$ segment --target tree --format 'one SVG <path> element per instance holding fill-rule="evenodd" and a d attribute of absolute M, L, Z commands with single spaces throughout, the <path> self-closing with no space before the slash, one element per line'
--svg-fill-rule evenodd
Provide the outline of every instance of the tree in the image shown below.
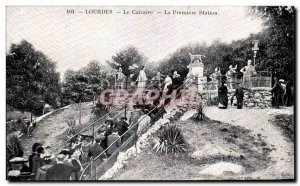
<path fill-rule="evenodd" d="M 64 100 L 69 99 L 75 102 L 75 103 L 79 103 L 79 107 L 80 111 L 79 116 L 79 122 L 81 125 L 81 102 L 88 99 L 89 101 L 89 96 L 93 96 L 98 95 L 103 91 L 103 85 L 102 83 L 105 79 L 106 75 L 104 70 L 105 70 L 100 63 L 101 62 L 95 61 L 91 61 L 87 66 L 77 71 L 67 70 L 65 73 L 65 78 L 63 88 L 63 92 Z M 71 102 L 66 102 L 69 103 Z"/>
<path fill-rule="evenodd" d="M 91 89 L 90 82 L 89 78 L 82 72 L 73 72 L 69 70 L 65 79 L 65 82 L 63 86 L 63 95 L 64 99 L 70 99 L 74 101 L 76 102 L 74 103 L 79 103 L 79 110 L 80 108 L 79 115 L 79 124 L 81 124 L 81 104 L 82 100 L 87 98 L 88 95 L 92 95 L 93 93 Z"/>
<path fill-rule="evenodd" d="M 264 24 L 266 27 L 265 31 L 266 35 L 265 39 L 266 41 L 266 52 L 268 60 L 267 62 L 271 68 L 270 68 L 275 76 L 276 76 L 290 80 L 294 80 L 295 76 L 295 15 L 295 11 L 294 7 L 280 6 L 262 6 L 258 7 L 252 7 L 252 13 L 257 16 L 258 16 L 264 20 Z"/>
<path fill-rule="evenodd" d="M 135 64 L 140 67 L 144 65 L 145 65 L 146 59 L 138 50 L 137 48 L 133 47 L 129 47 L 125 49 L 120 51 L 121 52 L 116 53 L 116 55 L 112 56 L 112 62 L 109 63 L 112 68 L 118 69 L 120 66 L 122 69 L 122 71 L 128 78 L 131 73 L 137 74 L 137 70 L 131 70 L 128 68 L 134 64 Z"/>
<path fill-rule="evenodd" d="M 41 114 L 44 104 L 47 103 L 55 107 L 59 106 L 60 88 L 59 78 L 59 74 L 56 70 L 56 64 L 53 62 L 45 55 L 41 52 L 36 50 L 35 49 L 32 44 L 24 40 L 19 44 L 12 44 L 8 53 L 6 56 L 6 71 L 7 79 L 6 83 L 7 89 L 7 99 L 6 97 L 7 104 L 12 106 L 17 109 L 30 112 L 34 114 Z"/>

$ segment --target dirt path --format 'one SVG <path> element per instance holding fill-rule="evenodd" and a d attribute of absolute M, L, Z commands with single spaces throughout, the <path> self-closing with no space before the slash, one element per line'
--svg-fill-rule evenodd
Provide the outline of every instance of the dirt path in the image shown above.
<path fill-rule="evenodd" d="M 205 109 L 205 113 L 210 119 L 232 124 L 230 125 L 240 126 L 250 130 L 253 135 L 261 134 L 263 139 L 267 144 L 271 146 L 276 149 L 272 151 L 270 155 L 274 164 L 267 168 L 267 169 L 252 173 L 251 177 L 258 177 L 261 179 L 281 179 L 294 178 L 294 143 L 285 138 L 281 132 L 279 128 L 275 127 L 271 122 L 272 117 L 277 114 L 293 114 L 293 108 L 273 109 L 251 109 L 245 108 L 241 110 L 236 109 L 231 107 L 227 109 L 219 109 L 216 107 L 208 107 Z M 192 110 L 185 114 L 190 115 L 196 111 Z"/>

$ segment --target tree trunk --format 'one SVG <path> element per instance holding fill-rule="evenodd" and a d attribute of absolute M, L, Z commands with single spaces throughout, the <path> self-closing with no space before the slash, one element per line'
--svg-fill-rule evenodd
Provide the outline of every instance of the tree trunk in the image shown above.
<path fill-rule="evenodd" d="M 79 106 L 79 110 L 80 108 L 79 113 L 79 125 L 81 125 L 81 101 L 80 99 Z"/>
<path fill-rule="evenodd" d="M 30 118 L 31 116 L 30 121 L 32 124 L 32 112 L 30 112 Z"/>

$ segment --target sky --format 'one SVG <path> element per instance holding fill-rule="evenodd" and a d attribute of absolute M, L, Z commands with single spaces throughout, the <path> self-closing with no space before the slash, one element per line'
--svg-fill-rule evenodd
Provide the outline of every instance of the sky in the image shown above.
<path fill-rule="evenodd" d="M 147 57 L 149 62 L 156 62 L 166 57 L 177 49 L 190 43 L 200 43 L 205 42 L 209 44 L 214 40 L 218 39 L 224 42 L 229 42 L 247 37 L 252 33 L 257 33 L 262 30 L 262 20 L 249 16 L 246 7 L 55 7 L 7 7 L 6 18 L 6 38 L 7 52 L 11 43 L 18 43 L 24 39 L 33 44 L 36 49 L 43 52 L 51 59 L 57 63 L 57 70 L 62 74 L 68 69 L 77 70 L 85 66 L 92 60 L 98 60 L 104 63 L 107 60 L 111 60 L 111 57 L 121 50 L 129 46 L 135 46 Z M 164 10 L 189 11 L 206 11 L 217 12 L 218 15 L 163 15 Z M 109 15 L 89 14 L 67 14 L 66 9 L 73 9 L 77 12 L 93 9 L 112 9 L 113 14 Z M 134 10 L 147 10 L 155 12 L 162 12 L 162 14 L 144 15 L 125 15 L 116 12 L 123 12 L 123 10 L 131 11 Z"/>

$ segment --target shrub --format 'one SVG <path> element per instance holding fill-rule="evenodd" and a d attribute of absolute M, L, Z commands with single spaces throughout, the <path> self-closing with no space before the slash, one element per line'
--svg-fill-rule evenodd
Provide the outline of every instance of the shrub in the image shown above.
<path fill-rule="evenodd" d="M 23 152 L 21 144 L 19 140 L 18 139 L 17 135 L 10 135 L 7 140 L 6 149 L 7 154 L 7 158 L 8 160 L 13 158 L 14 157 L 21 157 L 23 156 Z"/>
<path fill-rule="evenodd" d="M 175 125 L 169 125 L 156 133 L 155 140 L 156 141 L 154 147 L 154 148 L 156 151 L 156 153 L 161 152 L 159 153 L 164 153 L 166 154 L 171 153 L 175 154 L 185 152 L 187 151 L 187 144 L 182 134 L 180 129 Z"/>

